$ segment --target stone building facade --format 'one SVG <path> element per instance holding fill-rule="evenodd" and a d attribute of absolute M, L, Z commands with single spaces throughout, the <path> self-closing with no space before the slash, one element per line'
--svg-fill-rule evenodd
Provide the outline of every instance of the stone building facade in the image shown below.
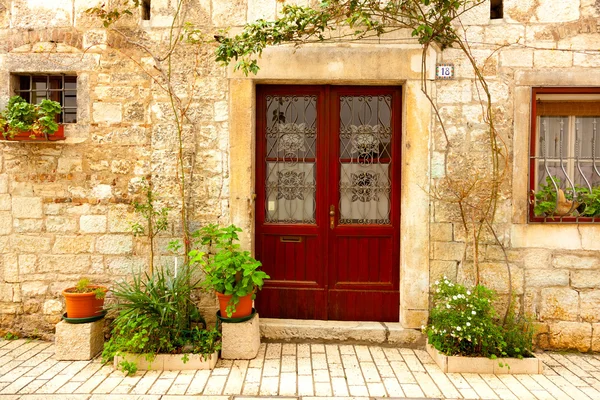
<path fill-rule="evenodd" d="M 168 98 L 141 67 L 152 65 L 152 60 L 137 50 L 123 51 L 125 44 L 84 11 L 94 5 L 82 0 L 57 0 L 50 2 L 15 0 L 5 2 L 0 12 L 0 99 L 3 105 L 14 94 L 19 76 L 77 76 L 77 123 L 65 124 L 66 141 L 58 143 L 0 142 L 0 324 L 4 329 L 51 332 L 64 311 L 60 291 L 84 276 L 108 284 L 148 264 L 148 241 L 132 236 L 130 225 L 136 217 L 130 202 L 138 198 L 141 179 L 149 175 L 162 203 L 173 208 L 171 231 L 160 237 L 158 262 L 170 263 L 173 259 L 165 248 L 168 241 L 180 235 L 176 155 L 177 150 Z M 463 253 L 467 242 L 454 206 L 431 198 L 429 191 L 448 173 L 446 145 L 429 102 L 421 90 L 421 47 L 410 38 L 410 32 L 400 31 L 375 41 L 269 48 L 262 56 L 258 75 L 246 76 L 215 64 L 211 44 L 195 59 L 183 50 L 175 65 L 182 86 L 190 88 L 189 69 L 198 60 L 202 74 L 194 78 L 195 92 L 182 95 L 192 98 L 184 145 L 191 178 L 191 218 L 195 227 L 210 222 L 237 224 L 244 229 L 243 244 L 249 249 L 254 247 L 255 210 L 256 84 L 381 85 L 402 88 L 402 152 L 400 209 L 400 301 L 397 320 L 406 328 L 419 328 L 427 319 L 430 283 L 442 276 L 460 278 L 470 261 Z M 490 19 L 489 1 L 463 16 L 465 35 L 490 87 L 498 129 L 508 148 L 508 176 L 502 187 L 497 219 L 499 238 L 506 246 L 518 306 L 537 320 L 537 342 L 542 347 L 600 351 L 600 226 L 593 222 L 532 222 L 529 213 L 530 142 L 533 110 L 532 89 L 545 87 L 600 88 L 600 4 L 599 0 L 537 1 L 503 0 L 503 18 Z M 444 119 L 449 140 L 468 154 L 485 153 L 485 133 L 478 88 L 467 59 L 458 49 L 429 49 L 426 74 L 430 91 Z M 275 19 L 282 4 L 275 0 L 192 0 L 186 18 L 208 33 L 227 27 L 237 28 L 260 17 Z M 142 37 L 158 49 L 167 39 L 175 1 L 151 0 L 149 21 L 132 18 L 122 28 L 140 28 Z M 506 267 L 501 249 L 488 237 L 480 249 L 481 282 L 506 295 Z M 454 80 L 435 80 L 435 63 L 453 63 L 455 74 Z M 203 308 L 209 310 L 214 302 L 204 296 Z"/>

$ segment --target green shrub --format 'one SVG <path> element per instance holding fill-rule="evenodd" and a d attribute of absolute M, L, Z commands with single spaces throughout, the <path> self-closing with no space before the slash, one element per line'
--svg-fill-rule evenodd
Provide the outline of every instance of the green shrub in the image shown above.
<path fill-rule="evenodd" d="M 434 283 L 433 304 L 428 325 L 424 329 L 429 343 L 442 353 L 449 355 L 496 357 L 514 357 L 521 358 L 530 354 L 532 347 L 532 333 L 531 324 L 525 318 L 519 317 L 511 310 L 505 327 L 499 321 L 492 302 L 496 299 L 495 292 L 481 285 L 468 289 L 462 285 L 453 283 L 445 277 L 440 281 Z"/>
<path fill-rule="evenodd" d="M 102 356 L 105 363 L 121 353 L 135 353 L 146 354 L 150 362 L 157 353 L 172 353 L 177 354 L 187 352 L 201 354 L 206 357 L 220 349 L 219 334 L 218 329 L 207 330 L 205 322 L 191 298 L 192 291 L 199 286 L 199 281 L 190 267 L 182 266 L 175 274 L 166 268 L 158 269 L 152 276 L 139 274 L 134 275 L 132 283 L 122 281 L 116 284 L 113 293 L 118 303 L 111 308 L 116 308 L 119 312 L 113 323 L 112 338 L 106 343 Z"/>

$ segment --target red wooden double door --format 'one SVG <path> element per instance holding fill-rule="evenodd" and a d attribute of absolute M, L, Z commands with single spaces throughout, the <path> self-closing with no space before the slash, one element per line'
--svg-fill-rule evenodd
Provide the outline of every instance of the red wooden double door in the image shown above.
<path fill-rule="evenodd" d="M 257 307 L 263 317 L 330 320 L 399 321 L 399 253 L 401 137 L 401 93 L 398 87 L 295 86 L 258 86 L 257 91 L 256 217 L 256 255 L 271 278 L 257 297 Z"/>

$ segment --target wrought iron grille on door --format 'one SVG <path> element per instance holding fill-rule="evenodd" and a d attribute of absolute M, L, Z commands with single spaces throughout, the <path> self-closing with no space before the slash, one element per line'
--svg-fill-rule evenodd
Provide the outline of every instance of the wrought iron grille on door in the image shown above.
<path fill-rule="evenodd" d="M 289 86 L 259 86 L 257 91 L 256 224 L 256 255 L 271 278 L 256 301 L 262 316 L 290 318 L 398 321 L 399 289 L 400 119 L 401 101 L 399 88 L 379 87 Z M 385 307 L 377 306 L 384 301 Z"/>

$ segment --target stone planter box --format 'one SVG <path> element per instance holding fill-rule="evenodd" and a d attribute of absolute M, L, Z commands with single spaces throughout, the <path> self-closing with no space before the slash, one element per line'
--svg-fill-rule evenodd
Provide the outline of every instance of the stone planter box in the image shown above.
<path fill-rule="evenodd" d="M 543 365 L 542 361 L 534 357 L 521 359 L 513 358 L 500 358 L 493 360 L 488 358 L 480 357 L 446 356 L 427 343 L 426 348 L 429 354 L 444 373 L 466 373 L 489 374 L 543 374 Z M 501 362 L 505 367 L 499 367 Z M 506 366 L 510 366 L 510 369 Z"/>
<path fill-rule="evenodd" d="M 199 370 L 214 369 L 218 359 L 218 352 L 214 352 L 208 359 L 204 360 L 201 354 L 188 354 L 189 359 L 185 364 L 182 360 L 183 354 L 158 354 L 152 362 L 147 361 L 144 354 L 133 354 L 129 353 L 119 356 L 115 356 L 114 361 L 114 368 L 117 369 L 121 361 L 135 362 L 137 366 L 138 370 Z"/>

